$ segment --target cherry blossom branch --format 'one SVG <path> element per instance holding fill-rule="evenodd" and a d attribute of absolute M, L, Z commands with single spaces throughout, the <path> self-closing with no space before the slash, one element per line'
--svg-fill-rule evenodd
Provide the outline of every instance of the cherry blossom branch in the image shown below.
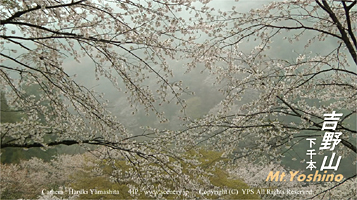
<path fill-rule="evenodd" d="M 278 96 L 276 97 L 281 101 L 287 106 L 298 116 L 311 123 L 315 126 L 321 128 L 323 127 L 319 124 L 306 117 L 301 115 L 301 114 L 297 112 L 295 108 L 294 108 L 282 98 Z M 354 152 L 357 153 L 357 149 L 356 146 L 355 146 L 351 143 L 344 139 L 341 139 L 341 143 L 348 148 Z M 357 131 L 349 130 L 349 131 L 353 132 L 357 132 Z"/>
<path fill-rule="evenodd" d="M 350 11 L 352 8 L 352 7 L 356 5 L 357 1 L 355 1 L 348 6 L 347 7 L 346 2 L 343 1 L 342 3 L 345 10 L 346 20 L 348 28 L 348 32 L 354 44 L 356 51 L 357 49 L 357 40 L 353 31 L 352 24 L 350 16 Z"/>
<path fill-rule="evenodd" d="M 15 13 L 10 17 L 4 20 L 0 20 L 0 25 L 8 24 L 10 22 L 16 18 L 18 18 L 27 13 L 41 9 L 53 9 L 62 7 L 66 7 L 76 5 L 88 0 L 81 0 L 76 2 L 72 1 L 72 2 L 67 4 L 63 4 L 51 6 L 45 6 L 45 7 L 38 5 L 36 7 L 21 11 L 19 11 Z"/>
<path fill-rule="evenodd" d="M 322 194 L 324 194 L 329 191 L 334 189 L 334 188 L 338 187 L 348 181 L 352 179 L 357 177 L 357 174 L 354 175 L 347 178 L 341 182 L 340 182 L 332 187 L 329 188 L 307 199 L 312 199 Z"/>
<path fill-rule="evenodd" d="M 336 15 L 331 9 L 329 5 L 326 1 L 327 0 L 322 0 L 322 4 L 319 0 L 315 0 L 316 3 L 324 10 L 328 13 L 330 17 L 336 25 L 341 35 L 341 39 L 345 44 L 355 63 L 357 66 L 357 52 L 356 54 L 357 46 L 355 50 L 353 46 L 351 43 L 345 30 L 345 29 Z"/>

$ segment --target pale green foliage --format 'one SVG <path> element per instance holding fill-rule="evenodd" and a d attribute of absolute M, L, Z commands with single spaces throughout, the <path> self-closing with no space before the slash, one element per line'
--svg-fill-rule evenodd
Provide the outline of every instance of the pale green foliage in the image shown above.
<path fill-rule="evenodd" d="M 108 162 L 108 159 L 103 160 L 96 156 L 100 152 L 93 152 L 79 155 L 61 155 L 48 162 L 35 158 L 16 164 L 2 164 L 0 168 L 1 172 L 1 199 L 13 199 L 22 198 L 33 199 L 37 198 L 42 199 L 59 199 L 63 198 L 74 199 L 97 199 L 101 197 L 108 199 L 125 199 L 138 198 L 142 199 L 155 198 L 155 195 L 145 194 L 141 187 L 146 184 L 135 183 L 133 179 L 128 179 L 120 176 L 119 171 L 124 173 L 130 170 L 131 166 L 123 160 L 116 160 L 116 163 Z M 272 189 L 279 188 L 302 190 L 312 190 L 316 192 L 324 191 L 334 185 L 334 183 L 319 184 L 306 187 L 303 182 L 294 181 L 292 182 L 265 182 L 267 173 L 272 170 L 285 171 L 283 167 L 271 164 L 267 165 L 258 165 L 250 163 L 243 159 L 240 164 L 230 165 L 226 165 L 229 159 L 223 158 L 220 152 L 209 151 L 201 149 L 199 152 L 191 151 L 181 157 L 183 158 L 187 157 L 191 159 L 194 157 L 199 161 L 194 166 L 201 168 L 204 172 L 208 172 L 209 183 L 202 184 L 201 190 L 215 189 L 220 190 L 224 188 L 229 189 L 237 189 L 240 191 L 238 195 L 206 196 L 200 196 L 199 191 L 186 188 L 190 193 L 191 197 L 229 199 L 258 199 L 261 195 L 244 195 L 241 190 L 244 189 L 253 189 L 256 193 L 257 189 L 268 188 Z M 82 190 L 86 190 L 95 189 L 105 191 L 109 189 L 121 191 L 119 195 L 94 195 L 96 194 L 81 195 L 69 194 L 69 189 Z M 356 195 L 355 183 L 351 181 L 344 184 L 346 190 L 344 193 L 331 191 L 328 192 L 326 198 L 335 198 L 352 196 Z M 300 196 L 283 194 L 281 195 L 268 195 L 266 194 L 260 197 L 271 199 L 282 198 L 280 199 L 298 198 L 305 199 L 309 196 Z M 169 181 L 165 182 L 158 181 L 155 185 L 156 189 L 163 188 L 158 186 L 161 184 L 168 186 L 166 189 L 172 191 L 174 183 Z M 182 162 L 184 172 L 193 177 L 195 172 L 189 172 L 190 164 Z M 182 199 L 182 196 L 176 195 L 168 195 L 158 196 L 157 194 L 156 198 L 175 198 Z M 140 193 L 131 196 L 129 192 L 130 188 L 134 188 L 139 189 Z M 52 195 L 47 193 L 52 190 L 57 191 L 62 191 L 65 193 L 58 195 L 56 194 Z M 154 187 L 149 191 L 155 191 Z"/>
<path fill-rule="evenodd" d="M 85 160 L 83 155 L 78 155 L 71 156 L 67 155 L 61 155 L 51 160 L 51 162 L 45 162 L 41 159 L 35 158 L 15 164 L 1 164 L 0 170 L 1 172 L 1 199 L 17 199 L 21 198 L 30 199 L 34 199 L 38 197 L 44 189 L 50 191 L 51 189 L 56 190 L 72 182 L 69 178 L 71 174 L 82 171 L 82 168 L 86 166 L 88 167 L 94 165 L 89 160 Z"/>
<path fill-rule="evenodd" d="M 131 179 L 123 178 L 127 173 L 130 173 L 131 166 L 123 160 L 111 160 L 109 163 L 108 160 L 102 160 L 97 166 L 88 168 L 82 172 L 75 173 L 71 178 L 72 182 L 70 187 L 77 190 L 91 188 L 95 188 L 98 190 L 108 190 L 108 189 L 120 191 L 119 195 L 114 194 L 110 195 L 90 194 L 81 194 L 78 198 L 85 199 L 97 199 L 101 198 L 110 199 L 124 199 L 137 198 L 141 199 L 156 198 L 180 199 L 186 196 L 167 194 L 163 195 L 145 194 L 145 191 L 149 191 L 144 189 L 143 185 L 147 183 L 139 183 L 135 182 Z M 214 188 L 217 190 L 226 189 L 249 189 L 250 187 L 238 178 L 234 179 L 229 177 L 229 175 L 226 169 L 221 169 L 221 164 L 226 162 L 229 160 L 221 158 L 222 153 L 210 151 L 207 151 L 202 149 L 198 152 L 192 151 L 182 156 L 183 160 L 187 157 L 189 159 L 198 158 L 198 164 L 194 167 L 199 168 L 206 174 L 210 181 L 210 183 L 201 183 L 202 187 L 202 191 Z M 227 195 L 219 196 L 215 195 L 209 196 L 203 196 L 199 194 L 199 191 L 191 190 L 187 188 L 185 189 L 190 192 L 187 197 L 192 198 L 203 198 L 238 199 L 256 199 L 260 197 L 257 195 L 245 195 L 241 193 L 238 195 Z M 164 182 L 157 179 L 157 182 L 152 185 L 153 187 L 150 191 L 171 190 L 171 191 L 176 189 L 174 182 L 168 180 Z M 188 164 L 181 160 L 183 174 L 193 177 L 195 177 L 192 164 Z M 138 195 L 129 194 L 129 190 L 134 188 L 138 189 Z"/>
<path fill-rule="evenodd" d="M 126 177 L 131 172 L 132 166 L 123 159 L 99 159 L 97 156 L 99 152 L 95 152 L 72 156 L 66 155 L 59 156 L 49 162 L 43 162 L 41 159 L 33 158 L 27 161 L 23 161 L 19 164 L 7 164 L 1 165 L 1 199 L 24 198 L 28 198 L 33 199 L 38 197 L 43 198 L 47 197 L 56 198 L 103 199 L 125 199 L 138 198 L 142 199 L 155 198 L 181 198 L 184 196 L 172 195 L 163 195 L 145 194 L 145 183 L 137 182 L 133 179 Z M 205 173 L 210 182 L 201 183 L 201 191 L 213 188 L 217 190 L 226 189 L 234 189 L 239 190 L 252 188 L 238 178 L 230 178 L 226 168 L 222 168 L 221 164 L 229 160 L 221 158 L 222 153 L 204 150 L 202 149 L 198 152 L 191 151 L 181 157 L 187 159 L 197 158 L 197 164 L 191 164 L 180 161 L 183 166 L 182 172 L 188 176 L 195 177 L 193 168 L 200 168 L 202 177 Z M 201 196 L 198 191 L 185 188 L 189 193 L 187 197 L 231 199 L 258 199 L 259 195 L 245 195 L 241 193 L 239 195 L 209 196 Z M 163 182 L 158 179 L 151 190 L 177 190 L 175 182 L 168 180 Z M 120 191 L 120 194 L 90 194 L 92 193 L 76 195 L 69 192 L 72 189 L 78 191 L 82 190 L 89 191 L 94 189 L 103 191 L 112 190 Z M 136 195 L 132 195 L 128 192 L 130 188 L 137 188 L 141 192 Z M 65 192 L 62 194 L 55 194 L 49 197 L 47 193 L 52 190 Z"/>
<path fill-rule="evenodd" d="M 1 123 L 13 123 L 17 121 L 22 116 L 19 113 L 11 109 L 8 104 L 4 94 L 3 92 L 0 92 L 0 100 L 1 104 L 0 106 L 1 112 L 0 110 L 1 115 L 0 117 Z"/>

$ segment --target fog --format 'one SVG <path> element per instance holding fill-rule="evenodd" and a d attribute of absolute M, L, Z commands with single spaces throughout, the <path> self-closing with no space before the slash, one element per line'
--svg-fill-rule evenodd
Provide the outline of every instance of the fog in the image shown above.
<path fill-rule="evenodd" d="M 186 101 L 187 107 L 184 112 L 180 112 L 183 107 L 174 103 L 166 103 L 156 108 L 161 112 L 165 112 L 165 116 L 169 121 L 165 123 L 160 123 L 160 121 L 154 112 L 145 112 L 143 105 L 134 105 L 132 108 L 127 100 L 129 96 L 125 92 L 125 85 L 117 74 L 118 82 L 118 87 L 114 87 L 112 83 L 104 76 L 100 76 L 98 81 L 95 72 L 95 65 L 88 56 L 83 56 L 78 62 L 69 58 L 64 60 L 62 66 L 67 73 L 69 75 L 80 84 L 91 90 L 94 90 L 96 94 L 104 94 L 104 99 L 110 100 L 107 108 L 114 115 L 118 117 L 119 121 L 123 124 L 135 135 L 141 134 L 143 131 L 142 127 L 149 126 L 163 129 L 180 130 L 186 122 L 180 119 L 184 117 L 188 117 L 192 120 L 203 116 L 210 113 L 216 113 L 220 107 L 220 102 L 224 99 L 224 95 L 218 90 L 225 87 L 225 81 L 216 84 L 216 75 L 212 73 L 201 64 L 197 64 L 196 68 L 187 73 L 189 59 L 174 60 L 167 57 L 167 62 L 173 72 L 173 77 L 169 77 L 169 82 L 182 81 L 184 88 L 188 87 L 187 93 L 179 97 Z M 312 46 L 307 48 L 303 47 L 311 36 L 310 32 L 303 33 L 300 38 L 301 43 L 295 43 L 291 44 L 282 38 L 300 33 L 300 31 L 292 31 L 288 33 L 280 33 L 273 38 L 272 48 L 268 51 L 267 55 L 272 58 L 276 58 L 285 59 L 292 62 L 301 54 L 313 55 L 326 55 L 336 48 L 336 41 L 332 40 L 326 40 L 322 42 L 317 42 Z M 239 12 L 246 12 L 252 9 L 258 8 L 271 1 L 262 0 L 258 1 L 250 0 L 241 0 L 237 2 L 230 0 L 214 0 L 207 5 L 215 8 L 215 13 L 219 10 L 226 11 L 230 11 L 233 4 Z M 259 91 L 251 89 L 247 92 L 241 101 L 235 103 L 232 107 L 232 113 L 242 105 L 255 99 L 259 96 Z M 147 74 L 151 77 L 142 83 L 143 86 L 148 86 L 153 92 L 158 87 L 157 83 L 158 77 L 153 74 Z M 247 53 L 258 43 L 250 41 L 244 40 L 239 44 L 240 52 Z M 285 161 L 289 163 L 288 159 L 295 157 L 294 153 L 299 154 L 298 156 L 303 156 L 304 152 L 289 152 Z M 209 39 L 205 34 L 199 33 L 198 41 L 204 41 Z M 144 56 L 144 52 L 139 50 L 134 52 L 139 56 Z M 151 65 L 159 74 L 161 70 L 159 66 Z M 303 144 L 297 148 L 306 150 L 306 144 Z M 236 78 L 243 78 L 245 74 L 236 74 Z M 181 12 L 181 17 L 186 18 L 185 14 Z M 167 99 L 174 98 L 168 95 Z M 109 72 L 110 67 L 106 68 Z M 349 123 L 354 124 L 351 120 Z M 20 49 L 18 53 L 22 53 Z M 134 112 L 137 108 L 138 112 Z"/>

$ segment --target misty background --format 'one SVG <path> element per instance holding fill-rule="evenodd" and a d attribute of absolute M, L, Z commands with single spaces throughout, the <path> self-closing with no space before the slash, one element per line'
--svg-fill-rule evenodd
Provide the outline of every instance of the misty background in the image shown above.
<path fill-rule="evenodd" d="M 89 57 L 82 57 L 79 62 L 74 60 L 66 59 L 63 64 L 64 70 L 80 84 L 91 90 L 95 90 L 98 94 L 103 94 L 103 99 L 109 100 L 107 108 L 113 115 L 117 116 L 121 123 L 135 135 L 138 135 L 144 132 L 146 126 L 162 129 L 178 130 L 183 129 L 186 122 L 180 119 L 184 117 L 188 117 L 192 120 L 199 118 L 207 114 L 217 112 L 221 102 L 225 96 L 218 90 L 225 87 L 225 81 L 218 83 L 216 81 L 216 75 L 211 73 L 201 65 L 197 65 L 196 68 L 187 73 L 187 64 L 189 60 L 168 60 L 169 65 L 173 71 L 173 75 L 169 82 L 182 81 L 184 87 L 188 87 L 187 93 L 180 97 L 185 100 L 187 106 L 184 113 L 180 112 L 182 107 L 173 103 L 167 104 L 157 107 L 158 110 L 165 112 L 165 116 L 169 121 L 161 124 L 155 113 L 147 113 L 142 106 L 131 107 L 127 99 L 129 95 L 125 93 L 125 89 L 124 83 L 119 81 L 119 87 L 124 89 L 119 92 L 105 76 L 96 81 L 95 68 L 94 64 Z M 336 46 L 336 41 L 328 40 L 314 44 L 307 49 L 303 48 L 307 40 L 311 37 L 311 33 L 307 32 L 300 37 L 301 43 L 295 43 L 291 44 L 282 38 L 289 35 L 280 34 L 274 38 L 273 47 L 269 51 L 268 56 L 276 58 L 282 58 L 293 61 L 301 54 L 324 55 L 332 51 Z M 207 5 L 213 7 L 218 11 L 219 9 L 223 11 L 230 11 L 233 5 L 237 7 L 237 11 L 245 12 L 251 9 L 259 8 L 273 1 L 261 0 L 241 0 L 237 2 L 232 0 L 214 0 Z M 305 155 L 309 145 L 308 141 L 301 141 L 294 149 L 287 151 L 283 160 L 282 164 L 289 168 L 297 170 L 305 170 L 307 163 L 299 161 L 309 158 Z M 43 152 L 36 150 L 27 150 L 26 152 L 31 156 L 35 155 L 40 157 L 44 154 L 50 155 L 58 153 L 78 153 L 82 152 L 81 148 L 77 146 L 72 147 L 62 146 Z M 338 173 L 342 173 L 346 176 L 353 173 L 353 157 L 342 158 Z M 12 162 L 16 157 L 21 158 L 24 150 L 17 150 L 10 153 L 5 150 L 2 156 L 2 162 Z M 238 107 L 258 97 L 260 92 L 253 90 L 246 93 L 241 102 L 237 102 L 234 106 Z M 249 52 L 257 43 L 244 41 L 240 46 L 242 52 Z M 146 81 L 145 84 L 151 88 L 155 88 L 157 79 L 153 78 Z M 323 155 L 314 157 L 318 163 L 322 163 Z M 355 118 L 347 122 L 356 129 Z M 203 33 L 198 39 L 203 41 L 207 39 Z M 144 56 L 143 52 L 137 51 L 135 53 L 140 56 Z M 42 156 L 49 160 L 51 156 Z M 288 33 L 294 35 L 294 30 Z M 316 144 L 322 142 L 317 139 Z M 322 130 L 319 134 L 324 134 Z M 6 158 L 4 155 L 11 156 Z"/>

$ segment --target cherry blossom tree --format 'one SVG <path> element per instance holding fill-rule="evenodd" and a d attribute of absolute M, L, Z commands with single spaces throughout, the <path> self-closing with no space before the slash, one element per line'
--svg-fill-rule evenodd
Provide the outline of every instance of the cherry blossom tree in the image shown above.
<path fill-rule="evenodd" d="M 125 158 L 132 168 L 130 176 L 133 180 L 146 182 L 149 189 L 154 186 L 158 178 L 174 180 L 175 188 L 199 189 L 198 180 L 207 180 L 207 177 L 199 177 L 201 168 L 193 168 L 198 179 L 182 175 L 181 160 L 198 165 L 197 158 L 179 158 L 179 153 L 205 144 L 224 152 L 224 156 L 231 156 L 233 161 L 242 157 L 249 157 L 259 163 L 280 162 L 284 148 L 292 149 L 307 137 L 321 138 L 323 115 L 335 111 L 344 114 L 336 128 L 343 133 L 337 150 L 342 154 L 356 153 L 356 128 L 353 124 L 356 118 L 356 67 L 357 63 L 356 20 L 356 1 L 308 0 L 278 1 L 247 12 L 239 12 L 239 2 L 229 11 L 216 11 L 204 0 L 196 8 L 190 0 L 157 1 L 81 0 L 60 0 L 13 1 L 3 0 L 1 7 L 2 16 L 0 22 L 2 40 L 0 74 L 1 87 L 11 108 L 24 114 L 20 122 L 1 124 L 1 148 L 48 148 L 58 145 L 99 145 L 109 147 L 102 155 L 102 159 L 114 162 L 116 158 Z M 212 74 L 225 97 L 208 115 L 196 120 L 190 120 L 185 130 L 175 131 L 150 128 L 140 135 L 130 133 L 106 107 L 107 103 L 104 96 L 78 82 L 74 74 L 68 73 L 71 59 L 81 62 L 91 60 L 96 78 L 106 77 L 120 91 L 129 95 L 127 99 L 135 111 L 142 108 L 149 112 L 154 112 L 163 123 L 167 119 L 158 106 L 170 102 L 178 103 L 184 110 L 185 104 L 180 96 L 187 91 L 180 81 L 170 81 L 174 71 L 170 66 L 170 61 L 183 59 L 189 71 L 203 64 Z M 38 96 L 26 95 L 24 88 L 37 85 L 41 91 Z M 147 85 L 148 80 L 158 82 L 155 86 Z M 136 140 L 139 136 L 151 139 L 142 141 Z M 351 175 L 346 182 L 355 179 L 356 175 Z M 333 189 L 340 188 L 336 184 Z"/>
<path fill-rule="evenodd" d="M 206 7 L 195 8 L 190 1 L 147 1 L 143 2 L 111 0 L 60 0 L 12 1 L 4 0 L 0 4 L 1 12 L 0 28 L 1 32 L 1 56 L 0 75 L 1 89 L 12 112 L 20 112 L 23 117 L 14 123 L 6 122 L 0 124 L 1 142 L 1 149 L 10 148 L 41 148 L 45 150 L 60 145 L 80 145 L 86 148 L 97 146 L 106 146 L 111 153 L 103 153 L 103 159 L 115 160 L 115 156 L 125 158 L 131 165 L 131 176 L 134 181 L 147 181 L 148 185 L 159 177 L 173 180 L 177 187 L 189 187 L 190 183 L 195 184 L 180 173 L 180 163 L 169 159 L 178 159 L 175 155 L 180 151 L 171 149 L 172 143 L 159 138 L 166 137 L 165 132 L 155 131 L 133 134 L 106 108 L 107 102 L 104 95 L 93 90 L 77 80 L 75 74 L 70 73 L 71 69 L 81 62 L 91 61 L 87 71 L 94 70 L 96 79 L 104 78 L 110 81 L 117 91 L 126 96 L 128 101 L 135 111 L 141 109 L 155 114 L 161 122 L 166 122 L 165 116 L 158 106 L 170 102 L 176 103 L 182 108 L 186 107 L 180 95 L 186 91 L 181 82 L 171 80 L 173 72 L 168 64 L 170 60 L 185 58 L 195 38 L 192 32 L 200 28 L 194 17 L 189 20 L 182 19 L 180 12 L 192 16 L 204 14 Z M 36 94 L 27 95 L 25 89 L 32 86 L 40 89 Z M 138 142 L 137 137 L 155 138 Z M 157 82 L 154 86 L 148 86 L 147 81 Z"/>
<path fill-rule="evenodd" d="M 2 51 L 1 79 L 2 90 L 6 91 L 7 98 L 12 107 L 26 113 L 26 118 L 20 123 L 2 125 L 2 137 L 13 138 L 2 141 L 2 148 L 11 147 L 43 147 L 60 144 L 85 143 L 99 144 L 105 141 L 120 143 L 130 136 L 123 126 L 105 108 L 106 102 L 98 94 L 75 81 L 74 75 L 67 73 L 66 59 L 73 59 L 79 62 L 86 58 L 91 59 L 98 79 L 102 76 L 106 77 L 120 90 L 119 84 L 123 83 L 126 88 L 126 93 L 130 93 L 128 99 L 133 106 L 142 105 L 148 111 L 154 111 L 161 119 L 165 120 L 161 112 L 155 108 L 155 104 L 166 102 L 169 94 L 173 94 L 178 104 L 182 104 L 180 96 L 183 89 L 180 83 L 169 82 L 168 78 L 173 74 L 166 61 L 172 58 L 195 38 L 183 36 L 191 32 L 189 25 L 184 23 L 182 18 L 176 17 L 174 13 L 184 10 L 188 12 L 201 12 L 193 8 L 189 2 L 173 3 L 148 2 L 144 4 L 128 1 L 101 1 L 95 2 L 83 0 L 75 1 L 41 1 L 24 2 L 3 1 L 1 25 Z M 41 89 L 42 94 L 40 98 L 35 100 L 34 96 L 24 97 L 23 86 L 38 85 Z M 157 88 L 148 88 L 144 83 L 148 78 L 157 80 Z M 43 141 L 44 135 L 57 134 L 57 140 L 50 142 Z M 45 123 L 39 123 L 38 118 L 41 114 L 46 116 Z M 49 102 L 47 106 L 38 104 L 45 101 Z M 73 109 L 76 114 L 68 110 Z M 180 33 L 182 37 L 176 37 Z M 25 131 L 28 135 L 24 136 Z"/>
<path fill-rule="evenodd" d="M 17 164 L 1 164 L 1 198 L 4 199 L 21 199 L 19 198 L 33 199 L 37 198 L 41 193 L 47 194 L 51 190 L 57 190 L 61 187 L 67 186 L 73 181 L 70 177 L 78 173 L 86 170 L 86 167 L 94 167 L 97 165 L 89 159 L 84 159 L 89 155 L 83 154 L 76 155 L 60 155 L 56 157 L 49 162 L 45 162 L 41 159 L 35 157 L 28 160 L 23 160 Z"/>
<path fill-rule="evenodd" d="M 230 194 L 206 195 L 194 190 L 183 190 L 181 194 L 162 194 L 164 187 L 168 187 L 167 190 L 175 191 L 173 180 L 168 179 L 164 182 L 157 178 L 156 186 L 148 190 L 146 184 L 139 184 L 127 174 L 132 174 L 130 164 L 126 163 L 124 158 L 116 159 L 116 162 L 111 165 L 107 165 L 105 159 L 101 159 L 102 153 L 98 150 L 82 154 L 72 155 L 60 155 L 47 162 L 37 158 L 33 158 L 29 160 L 23 160 L 17 164 L 12 164 L 0 165 L 1 175 L 1 198 L 6 199 L 20 198 L 59 199 L 67 198 L 70 199 L 91 199 L 95 198 L 114 199 L 129 199 L 136 198 L 140 199 L 155 198 L 209 198 L 239 199 L 244 198 L 258 198 L 258 194 Z M 226 170 L 215 164 L 221 162 L 226 162 L 227 160 L 220 157 L 221 152 L 206 151 L 200 148 L 199 152 L 190 151 L 181 157 L 190 157 L 202 155 L 197 159 L 201 161 L 198 166 L 203 170 L 200 174 L 208 174 L 209 182 L 201 183 L 202 188 L 205 184 L 207 188 L 214 187 L 218 189 L 224 188 L 237 189 L 243 188 L 246 189 L 250 187 L 239 177 L 232 178 Z M 94 193 L 94 189 L 104 191 L 109 189 L 119 191 L 113 194 L 102 194 Z M 78 193 L 70 192 L 72 189 L 76 191 L 84 190 L 88 193 Z M 187 171 L 188 176 L 194 176 L 195 171 Z M 189 165 L 183 163 L 185 171 L 190 169 Z"/>
<path fill-rule="evenodd" d="M 337 148 L 340 155 L 356 154 L 356 105 L 357 74 L 356 70 L 357 58 L 356 26 L 357 22 L 356 1 L 300 0 L 267 3 L 263 8 L 255 8 L 247 12 L 239 12 L 239 3 L 229 11 L 223 11 L 211 21 L 206 21 L 207 27 L 210 24 L 221 25 L 214 31 L 206 33 L 209 38 L 203 45 L 198 45 L 193 58 L 198 63 L 203 63 L 217 78 L 217 84 L 221 84 L 221 92 L 226 96 L 213 112 L 202 119 L 194 121 L 185 130 L 177 133 L 193 147 L 206 144 L 233 154 L 236 159 L 243 157 L 249 157 L 256 161 L 266 156 L 265 164 L 271 161 L 279 163 L 289 150 L 302 143 L 306 142 L 305 138 L 315 137 L 320 142 L 323 135 L 322 128 L 325 114 L 334 112 L 343 114 L 336 129 L 342 132 L 341 141 Z M 356 179 L 356 171 L 350 170 L 351 175 L 345 178 L 348 182 Z M 335 184 L 334 189 L 339 188 L 342 184 Z M 352 161 L 356 165 L 355 155 Z"/>
<path fill-rule="evenodd" d="M 145 190 L 141 185 L 136 183 L 132 179 L 124 177 L 126 173 L 129 173 L 130 167 L 123 158 L 119 159 L 112 165 L 107 165 L 105 160 L 101 159 L 102 153 L 98 150 L 75 155 L 59 155 L 47 162 L 37 158 L 32 158 L 29 160 L 23 160 L 17 164 L 1 164 L 1 198 L 6 199 L 20 198 L 41 199 L 86 199 L 90 198 L 119 199 L 137 198 L 141 199 L 152 198 L 175 198 L 184 196 L 186 197 L 216 199 L 214 198 L 227 199 L 256 199 L 259 197 L 266 199 L 306 199 L 314 194 L 309 194 L 298 196 L 284 193 L 266 194 L 257 194 L 258 190 L 264 188 L 284 188 L 294 190 L 300 190 L 321 192 L 330 188 L 334 184 L 332 183 L 304 186 L 304 183 L 296 180 L 287 182 L 265 182 L 266 174 L 273 170 L 289 173 L 281 166 L 270 163 L 267 165 L 258 165 L 250 163 L 248 159 L 241 159 L 238 166 L 230 167 L 228 164 L 223 170 L 220 163 L 225 162 L 229 162 L 229 159 L 220 157 L 221 152 L 208 151 L 201 149 L 197 152 L 191 151 L 181 156 L 184 157 L 192 157 L 201 154 L 198 159 L 201 161 L 199 165 L 204 171 L 211 173 L 208 177 L 210 181 L 201 185 L 201 188 L 206 184 L 219 190 L 223 188 L 235 191 L 240 191 L 237 195 L 234 191 L 231 195 L 225 194 L 211 196 L 200 193 L 199 191 L 187 190 L 185 194 L 175 195 L 170 194 L 161 196 L 153 192 L 158 190 Z M 346 191 L 343 193 L 335 193 L 331 192 L 327 197 L 331 199 L 347 198 L 356 195 L 354 185 L 356 184 L 350 181 L 345 183 Z M 96 194 L 91 194 L 90 189 L 95 189 L 105 191 L 109 189 L 120 191 L 119 194 L 108 194 L 104 195 Z M 256 194 L 249 194 L 241 192 L 241 189 L 248 189 L 252 187 Z M 72 189 L 78 191 L 84 190 L 88 191 L 88 194 L 79 194 L 68 192 Z M 175 189 L 170 187 L 173 184 L 169 179 L 163 184 L 169 187 L 169 191 Z M 187 173 L 191 176 L 193 176 L 194 171 Z M 185 164 L 184 170 L 190 169 Z M 137 191 L 136 193 L 130 191 Z"/>

